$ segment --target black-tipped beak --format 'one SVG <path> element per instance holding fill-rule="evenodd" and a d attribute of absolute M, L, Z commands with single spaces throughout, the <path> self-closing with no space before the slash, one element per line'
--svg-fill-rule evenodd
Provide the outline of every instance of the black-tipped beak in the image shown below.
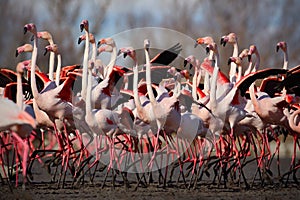
<path fill-rule="evenodd" d="M 252 61 L 251 60 L 251 55 L 248 55 L 248 62 Z"/>
<path fill-rule="evenodd" d="M 194 45 L 194 47 L 195 49 L 198 45 L 197 39 Z"/>
<path fill-rule="evenodd" d="M 98 49 L 101 45 L 101 42 L 99 41 L 98 40 L 97 47 Z"/>
<path fill-rule="evenodd" d="M 82 41 L 82 40 L 79 36 L 78 41 L 78 46 Z"/>
<path fill-rule="evenodd" d="M 82 32 L 84 28 L 84 24 L 80 24 L 80 31 Z"/>
<path fill-rule="evenodd" d="M 123 58 L 126 58 L 128 54 L 127 52 L 123 52 Z"/>
<path fill-rule="evenodd" d="M 276 52 L 278 52 L 280 47 L 279 46 L 278 44 L 276 47 Z"/>
<path fill-rule="evenodd" d="M 33 41 L 35 36 L 33 35 L 32 34 L 31 41 Z"/>
<path fill-rule="evenodd" d="M 206 47 L 206 54 L 209 54 L 210 48 L 208 47 Z"/>
<path fill-rule="evenodd" d="M 47 53 L 48 51 L 46 47 L 43 55 L 45 56 Z"/>
<path fill-rule="evenodd" d="M 228 64 L 229 66 L 232 61 L 231 57 L 230 59 L 229 57 L 227 64 Z"/>
<path fill-rule="evenodd" d="M 28 27 L 24 27 L 24 34 L 26 34 L 28 29 L 26 28 Z"/>
<path fill-rule="evenodd" d="M 15 57 L 17 57 L 19 55 L 18 50 L 16 50 Z"/>
<path fill-rule="evenodd" d="M 184 60 L 184 66 L 185 68 L 188 62 L 187 60 Z"/>
<path fill-rule="evenodd" d="M 120 49 L 117 54 L 118 57 L 121 53 L 122 53 Z"/>
<path fill-rule="evenodd" d="M 189 70 L 190 70 L 194 67 L 193 66 L 191 63 L 189 66 Z"/>
<path fill-rule="evenodd" d="M 224 48 L 226 45 L 226 40 L 225 42 L 224 38 L 221 38 L 220 44 L 223 45 Z"/>

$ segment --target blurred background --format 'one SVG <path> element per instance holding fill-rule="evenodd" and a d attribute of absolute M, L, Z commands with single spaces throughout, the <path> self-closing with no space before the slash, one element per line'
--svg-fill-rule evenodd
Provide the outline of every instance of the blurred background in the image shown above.
<path fill-rule="evenodd" d="M 15 51 L 17 47 L 26 43 L 30 43 L 31 34 L 23 35 L 23 26 L 27 23 L 35 23 L 39 31 L 46 30 L 52 34 L 54 42 L 58 44 L 62 55 L 62 65 L 69 65 L 82 63 L 84 44 L 77 45 L 78 37 L 82 34 L 78 26 L 83 19 L 89 20 L 90 30 L 96 37 L 97 42 L 100 38 L 108 37 L 133 28 L 152 27 L 161 27 L 177 31 L 194 39 L 209 35 L 219 44 L 221 36 L 226 35 L 231 32 L 235 32 L 238 36 L 239 50 L 247 48 L 252 44 L 257 45 L 261 58 L 261 66 L 278 68 L 282 66 L 283 54 L 275 51 L 276 43 L 283 40 L 287 42 L 290 64 L 290 68 L 300 63 L 300 44 L 300 24 L 298 15 L 300 8 L 300 1 L 294 0 L 254 0 L 249 3 L 243 0 L 191 0 L 187 1 L 177 0 L 148 1 L 144 0 L 111 0 L 53 0 L 49 1 L 25 0 L 7 0 L 1 2 L 0 13 L 1 34 L 0 63 L 1 68 L 5 67 L 15 69 L 16 64 L 22 60 L 31 58 L 29 54 L 15 58 Z M 223 47 L 219 46 L 219 51 L 221 55 L 221 70 L 226 71 L 227 59 L 232 53 L 232 46 Z M 42 56 L 43 47 L 40 51 L 37 63 L 41 69 L 47 71 L 48 61 L 48 56 Z M 193 44 L 187 44 L 174 38 L 173 45 L 180 41 L 185 49 L 194 49 Z M 198 57 L 204 55 L 204 49 L 198 47 L 199 54 L 194 55 Z M 39 41 L 40 48 L 47 45 L 46 41 Z M 136 41 L 142 41 L 146 37 L 140 34 Z M 118 48 L 122 47 L 116 41 Z M 165 48 L 171 47 L 165 44 Z"/>

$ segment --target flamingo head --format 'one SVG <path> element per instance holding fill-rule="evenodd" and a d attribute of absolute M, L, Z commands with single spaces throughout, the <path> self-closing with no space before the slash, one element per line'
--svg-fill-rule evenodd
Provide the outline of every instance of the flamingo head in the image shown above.
<path fill-rule="evenodd" d="M 251 55 L 257 52 L 257 47 L 255 45 L 251 45 L 249 48 L 248 55 L 248 60 L 250 63 L 251 59 Z"/>
<path fill-rule="evenodd" d="M 287 43 L 284 41 L 280 41 L 282 42 L 278 42 L 276 46 L 276 52 L 280 51 L 278 50 L 281 49 L 285 52 L 287 49 Z"/>
<path fill-rule="evenodd" d="M 144 42 L 144 48 L 148 51 L 149 51 L 150 45 L 150 40 L 149 39 L 145 39 Z"/>
<path fill-rule="evenodd" d="M 28 33 L 26 32 L 29 31 L 33 33 L 36 33 L 36 28 L 35 24 L 31 23 L 27 24 L 24 26 L 24 34 Z"/>
<path fill-rule="evenodd" d="M 52 35 L 47 31 L 40 31 L 42 32 L 37 32 L 37 37 L 48 41 L 52 41 Z M 31 41 L 33 41 L 34 37 L 33 38 L 32 36 Z"/>
<path fill-rule="evenodd" d="M 240 58 L 242 59 L 246 57 L 248 57 L 248 55 L 249 49 L 245 49 L 247 48 L 243 49 L 241 53 L 239 55 Z"/>
<path fill-rule="evenodd" d="M 190 70 L 196 63 L 196 59 L 195 56 L 191 55 L 187 57 L 184 59 L 184 68 L 189 62 L 190 66 Z"/>
<path fill-rule="evenodd" d="M 196 48 L 198 45 L 199 44 L 203 44 L 208 45 L 214 42 L 212 38 L 213 37 L 207 36 L 205 37 L 201 37 L 196 39 L 196 42 L 194 47 Z"/>
<path fill-rule="evenodd" d="M 191 79 L 190 78 L 190 74 L 188 70 L 181 70 L 180 73 L 181 76 L 183 77 L 187 80 Z"/>
<path fill-rule="evenodd" d="M 20 53 L 27 52 L 32 52 L 33 50 L 33 46 L 30 44 L 25 44 L 17 48 L 15 56 L 17 57 Z"/>
<path fill-rule="evenodd" d="M 105 44 L 113 47 L 117 46 L 115 44 L 115 42 L 113 38 L 103 38 L 99 40 L 97 44 L 98 49 L 101 45 Z"/>
<path fill-rule="evenodd" d="M 126 58 L 128 56 L 129 56 L 134 60 L 136 60 L 136 52 L 133 47 L 123 47 L 125 48 L 120 48 L 119 52 L 118 53 L 119 56 L 122 52 L 123 53 L 123 57 Z"/>
<path fill-rule="evenodd" d="M 89 25 L 88 20 L 82 20 L 82 22 L 80 24 L 80 31 L 82 32 L 84 30 L 89 31 L 88 28 L 89 30 Z"/>
<path fill-rule="evenodd" d="M 232 64 L 230 63 L 233 62 L 239 66 L 241 66 L 242 61 L 240 57 L 230 57 L 228 61 L 228 65 Z"/>
<path fill-rule="evenodd" d="M 237 42 L 237 37 L 235 33 L 229 33 L 228 35 L 224 36 L 222 36 L 220 44 L 224 46 L 225 47 L 227 43 L 233 44 Z"/>
<path fill-rule="evenodd" d="M 100 46 L 97 50 L 97 54 L 99 54 L 103 52 L 112 52 L 113 48 L 110 46 L 106 45 L 104 46 Z"/>
<path fill-rule="evenodd" d="M 51 51 L 57 54 L 58 52 L 58 48 L 57 44 L 50 44 L 52 45 L 47 45 L 45 48 L 44 57 L 47 53 L 47 52 Z"/>
<path fill-rule="evenodd" d="M 95 44 L 95 38 L 93 34 L 91 33 L 89 33 L 89 42 L 93 44 L 94 42 Z M 86 40 L 86 35 L 84 34 L 82 35 L 78 38 L 78 43 L 79 45 L 82 41 Z"/>
<path fill-rule="evenodd" d="M 16 70 L 17 73 L 22 74 L 24 73 L 24 70 L 26 70 L 26 67 L 24 63 L 23 62 L 19 62 L 17 65 Z"/>

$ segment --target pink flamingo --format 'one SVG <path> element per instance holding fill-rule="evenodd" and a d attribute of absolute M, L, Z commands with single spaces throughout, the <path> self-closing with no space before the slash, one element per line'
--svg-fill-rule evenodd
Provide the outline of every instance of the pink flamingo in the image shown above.
<path fill-rule="evenodd" d="M 235 33 L 229 33 L 228 35 L 222 36 L 221 41 L 220 43 L 225 47 L 226 44 L 229 43 L 233 45 L 233 52 L 232 57 L 238 57 L 238 51 L 239 53 L 238 47 L 238 43 L 237 41 L 238 39 Z M 236 82 L 236 71 L 237 65 L 233 62 L 231 62 L 231 63 L 229 74 L 231 84 Z"/>

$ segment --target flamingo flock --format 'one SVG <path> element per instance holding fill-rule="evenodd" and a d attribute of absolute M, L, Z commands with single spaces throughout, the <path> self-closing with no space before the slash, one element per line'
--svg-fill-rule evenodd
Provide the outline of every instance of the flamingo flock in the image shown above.
<path fill-rule="evenodd" d="M 78 39 L 78 45 L 85 41 L 82 64 L 62 65 L 63 56 L 49 31 L 39 31 L 34 23 L 24 25 L 24 34 L 31 34 L 33 44 L 26 44 L 16 48 L 16 56 L 27 52 L 31 54 L 31 59 L 20 62 L 16 67 L 16 71 L 1 68 L 0 75 L 1 96 L 0 101 L 0 174 L 2 182 L 18 185 L 21 180 L 23 187 L 33 180 L 32 166 L 46 167 L 57 187 L 64 187 L 67 183 L 73 186 L 85 182 L 86 175 L 92 183 L 96 173 L 102 172 L 103 181 L 102 186 L 107 182 L 107 178 L 111 176 L 111 183 L 114 188 L 119 175 L 127 188 L 131 184 L 127 177 L 129 172 L 135 174 L 137 187 L 157 183 L 165 187 L 172 182 L 173 177 L 177 175 L 177 184 L 181 183 L 187 188 L 197 188 L 207 178 L 213 183 L 226 187 L 230 183 L 249 188 L 258 183 L 264 185 L 277 179 L 283 184 L 288 185 L 291 175 L 293 182 L 300 184 L 296 173 L 300 165 L 296 155 L 300 148 L 299 139 L 300 130 L 299 119 L 300 85 L 297 80 L 300 76 L 300 66 L 289 67 L 287 45 L 284 41 L 276 43 L 276 51 L 282 50 L 284 57 L 282 67 L 261 68 L 258 47 L 253 44 L 239 54 L 238 37 L 234 32 L 220 38 L 221 49 L 211 36 L 197 38 L 194 48 L 202 44 L 208 56 L 202 61 L 191 55 L 185 58 L 181 66 L 172 66 L 172 62 L 177 58 L 183 47 L 179 43 L 150 59 L 151 45 L 148 39 L 144 40 L 143 48 L 145 57 L 140 58 L 134 47 L 122 47 L 118 48 L 113 38 L 104 38 L 97 41 L 89 29 L 89 21 L 83 20 L 80 24 L 80 31 L 85 33 Z M 293 152 L 289 169 L 282 172 L 280 161 L 280 145 L 289 137 L 293 138 Z M 48 72 L 42 72 L 38 66 L 38 55 L 42 49 L 45 55 L 50 51 Z M 220 60 L 219 51 L 228 51 L 227 43 L 233 46 L 233 55 L 224 61 Z M 125 66 L 116 65 L 117 56 L 133 61 L 133 65 Z M 153 74 L 158 69 L 168 77 L 153 83 Z M 97 57 L 103 52 L 111 53 L 111 60 L 106 64 Z M 49 44 L 44 47 L 38 47 L 38 39 L 47 40 Z M 221 66 L 230 66 L 228 76 L 221 71 Z M 273 161 L 276 156 L 277 175 L 272 172 Z M 247 165 L 255 165 L 253 172 L 247 171 Z M 158 173 L 159 177 L 156 181 L 153 173 Z M 276 146 L 275 150 L 270 147 L 273 142 Z M 76 83 L 80 84 L 80 89 L 75 88 Z M 55 72 L 55 59 L 57 64 Z"/>

